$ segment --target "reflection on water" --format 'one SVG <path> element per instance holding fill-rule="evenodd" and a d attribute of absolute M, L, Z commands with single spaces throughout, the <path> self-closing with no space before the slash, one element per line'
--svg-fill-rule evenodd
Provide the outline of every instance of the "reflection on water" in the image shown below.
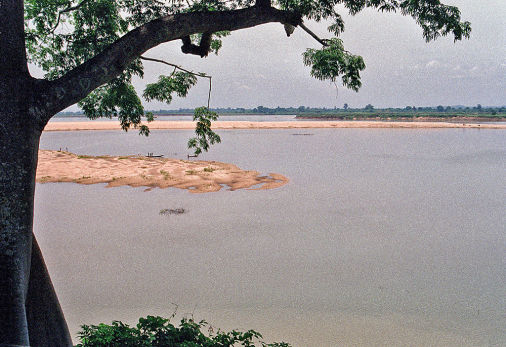
<path fill-rule="evenodd" d="M 299 346 L 373 345 L 498 346 L 506 344 L 505 288 L 506 268 L 505 210 L 506 200 L 506 138 L 502 130 L 436 129 L 311 129 L 312 136 L 291 136 L 304 130 L 220 130 L 223 142 L 201 158 L 228 162 L 265 173 L 278 172 L 290 178 L 289 185 L 270 191 L 224 191 L 208 194 L 194 194 L 174 189 L 148 191 L 127 187 L 106 189 L 103 185 L 49 184 L 37 185 L 35 229 L 72 331 L 77 331 L 79 325 L 119 319 L 132 322 L 141 315 L 152 314 L 171 315 L 177 302 L 180 313 L 193 313 L 196 319 L 205 319 L 220 328 L 258 329 L 269 340 L 284 340 Z M 121 155 L 152 152 L 186 158 L 185 144 L 192 131 L 154 131 L 148 140 L 130 133 L 100 131 L 44 133 L 41 144 L 42 149 L 65 147 L 76 153 Z M 180 215 L 160 216 L 160 209 L 184 208 L 190 212 Z"/>

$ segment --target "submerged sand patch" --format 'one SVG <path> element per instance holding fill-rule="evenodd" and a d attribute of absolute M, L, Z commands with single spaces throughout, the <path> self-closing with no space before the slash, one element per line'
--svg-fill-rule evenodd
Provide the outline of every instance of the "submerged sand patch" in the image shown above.
<path fill-rule="evenodd" d="M 114 187 L 127 185 L 132 187 L 165 188 L 171 187 L 189 190 L 194 193 L 212 192 L 218 191 L 225 185 L 229 190 L 246 189 L 271 189 L 281 187 L 289 181 L 285 176 L 271 172 L 268 176 L 261 176 L 258 171 L 243 170 L 234 165 L 215 161 L 190 161 L 175 159 L 138 156 L 96 156 L 78 155 L 63 151 L 40 150 L 36 179 L 38 183 L 61 182 L 70 182 L 82 184 L 88 184 L 107 183 L 107 187 Z"/>

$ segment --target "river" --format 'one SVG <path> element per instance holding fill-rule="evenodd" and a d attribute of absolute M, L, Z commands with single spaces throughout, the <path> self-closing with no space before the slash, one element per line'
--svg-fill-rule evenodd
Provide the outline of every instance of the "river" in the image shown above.
<path fill-rule="evenodd" d="M 297 346 L 506 346 L 506 136 L 503 130 L 441 129 L 273 129 L 269 130 L 220 130 L 222 142 L 200 158 L 233 163 L 244 169 L 279 173 L 291 179 L 287 185 L 273 190 L 242 190 L 200 194 L 174 189 L 111 188 L 59 183 L 37 184 L 36 192 L 35 230 L 73 335 L 81 325 L 120 320 L 131 323 L 144 314 L 170 316 L 178 304 L 178 317 L 193 315 L 196 320 L 205 319 L 215 327 L 259 330 L 268 342 L 283 340 Z M 186 160 L 186 143 L 192 131 L 153 131 L 149 138 L 139 137 L 135 132 L 97 131 L 43 133 L 41 149 L 66 149 L 75 153 L 93 155 L 161 154 Z M 183 215 L 160 216 L 160 209 L 181 207 L 189 211 Z"/>

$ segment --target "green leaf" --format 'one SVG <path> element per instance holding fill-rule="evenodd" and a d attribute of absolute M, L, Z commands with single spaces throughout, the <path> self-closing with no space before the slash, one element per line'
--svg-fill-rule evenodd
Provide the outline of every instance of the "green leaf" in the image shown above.
<path fill-rule="evenodd" d="M 85 99 L 81 100 L 78 104 L 88 118 L 93 119 L 104 117 L 110 118 L 114 117 L 118 117 L 123 130 L 127 131 L 131 126 L 138 127 L 141 135 L 149 135 L 149 130 L 146 125 L 141 125 L 141 117 L 144 116 L 144 108 L 132 84 L 124 82 L 120 77 L 110 83 L 98 88 L 88 95 Z M 148 122 L 150 117 L 148 115 Z"/>
<path fill-rule="evenodd" d="M 197 77 L 191 73 L 185 72 L 176 72 L 170 76 L 159 76 L 157 83 L 148 84 L 145 89 L 143 95 L 145 99 L 149 101 L 154 100 L 165 102 L 169 104 L 172 100 L 173 96 L 171 95 L 174 93 L 180 97 L 185 97 L 191 87 L 197 83 Z"/>
<path fill-rule="evenodd" d="M 344 86 L 356 91 L 361 87 L 360 72 L 365 69 L 365 64 L 362 57 L 350 54 L 349 52 L 345 51 L 341 39 L 335 38 L 327 41 L 327 45 L 321 49 L 307 49 L 303 56 L 304 64 L 311 67 L 311 75 L 316 78 L 322 80 L 328 80 L 335 82 L 338 77 L 341 77 Z"/>
<path fill-rule="evenodd" d="M 211 128 L 212 121 L 216 121 L 218 118 L 218 113 L 210 111 L 207 107 L 202 107 L 195 109 L 193 119 L 193 120 L 197 122 L 195 130 L 196 137 L 189 139 L 188 144 L 189 149 L 194 149 L 194 154 L 198 155 L 205 151 L 207 152 L 210 146 L 216 143 L 220 143 L 221 139 L 219 135 L 214 132 Z"/>

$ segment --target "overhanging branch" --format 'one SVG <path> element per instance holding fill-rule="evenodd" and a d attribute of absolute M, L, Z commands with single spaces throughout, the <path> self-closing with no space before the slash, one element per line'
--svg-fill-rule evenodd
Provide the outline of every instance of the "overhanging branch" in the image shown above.
<path fill-rule="evenodd" d="M 324 46 L 328 46 L 328 44 L 325 39 L 322 39 L 319 37 L 302 23 L 299 23 L 299 27 L 300 27 L 305 31 L 317 41 Z"/>
<path fill-rule="evenodd" d="M 70 71 L 59 79 L 49 82 L 48 92 L 43 95 L 41 102 L 48 114 L 46 123 L 52 115 L 81 100 L 96 88 L 110 81 L 117 76 L 132 62 L 148 50 L 162 43 L 179 39 L 197 33 L 225 31 L 233 31 L 273 22 L 298 26 L 301 22 L 301 16 L 293 12 L 280 10 L 270 7 L 266 8 L 255 6 L 239 10 L 183 13 L 163 17 L 149 22 L 131 31 L 109 46 L 103 51 L 91 59 Z"/>
<path fill-rule="evenodd" d="M 212 86 L 212 76 L 208 75 L 204 73 L 196 73 L 194 72 L 181 67 L 181 66 L 168 62 L 159 59 L 140 56 L 140 59 L 148 61 L 156 62 L 164 64 L 169 66 L 174 67 L 174 72 L 178 69 L 185 72 L 199 77 L 208 78 L 209 80 L 209 87 L 207 105 L 208 110 L 210 107 L 210 102 Z"/>
<path fill-rule="evenodd" d="M 196 73 L 192 71 L 186 69 L 176 64 L 171 63 L 166 61 L 154 58 L 144 57 L 146 56 L 140 56 L 140 59 L 148 61 L 156 62 L 161 63 L 166 65 L 171 66 L 182 71 L 186 72 L 199 77 L 211 78 L 212 76 L 202 73 Z"/>

